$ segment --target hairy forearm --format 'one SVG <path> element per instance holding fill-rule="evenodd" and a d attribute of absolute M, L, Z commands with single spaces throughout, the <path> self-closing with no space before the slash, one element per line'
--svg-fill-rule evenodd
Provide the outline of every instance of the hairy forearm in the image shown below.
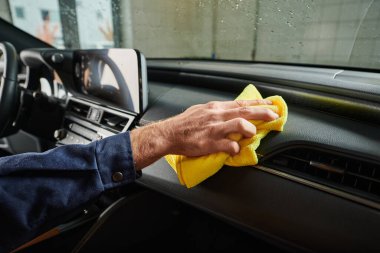
<path fill-rule="evenodd" d="M 151 164 L 163 156 L 170 153 L 170 144 L 168 136 L 168 130 L 165 126 L 165 122 L 159 122 L 150 125 L 135 129 L 130 134 L 131 138 L 133 157 L 135 164 L 136 170 L 140 170 L 147 166 Z"/>

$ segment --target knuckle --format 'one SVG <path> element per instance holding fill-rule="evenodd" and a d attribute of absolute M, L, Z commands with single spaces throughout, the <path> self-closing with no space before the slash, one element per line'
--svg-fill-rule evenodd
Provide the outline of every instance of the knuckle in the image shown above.
<path fill-rule="evenodd" d="M 245 129 L 246 121 L 242 118 L 238 118 L 236 121 L 237 128 L 240 130 L 244 130 Z"/>
<path fill-rule="evenodd" d="M 202 139 L 203 140 L 199 140 L 198 142 L 198 146 L 199 150 L 204 150 L 208 147 L 208 143 L 207 141 Z"/>
<path fill-rule="evenodd" d="M 239 109 L 239 115 L 241 116 L 245 116 L 249 114 L 250 110 L 249 108 L 244 106 L 245 107 L 239 107 L 238 111 Z"/>
<path fill-rule="evenodd" d="M 218 102 L 214 101 L 210 101 L 212 102 L 208 102 L 206 105 L 208 109 L 217 109 L 218 107 Z"/>
<path fill-rule="evenodd" d="M 274 116 L 274 112 L 271 110 L 266 108 L 264 112 L 264 114 L 263 114 L 265 119 L 270 120 L 275 118 Z"/>
<path fill-rule="evenodd" d="M 245 106 L 245 103 L 244 102 L 246 101 L 242 100 L 235 100 L 235 101 L 239 107 L 241 107 Z"/>
<path fill-rule="evenodd" d="M 262 99 L 257 99 L 256 102 L 258 105 L 265 105 L 266 104 L 264 100 Z"/>
<path fill-rule="evenodd" d="M 218 112 L 218 111 L 214 109 L 210 109 L 208 117 L 208 121 L 217 121 L 219 117 Z"/>
<path fill-rule="evenodd" d="M 237 120 L 236 118 L 236 127 L 237 131 L 244 134 L 248 134 L 251 135 L 251 134 L 255 135 L 257 130 L 255 125 L 252 124 L 248 121 L 242 118 L 238 118 Z"/>

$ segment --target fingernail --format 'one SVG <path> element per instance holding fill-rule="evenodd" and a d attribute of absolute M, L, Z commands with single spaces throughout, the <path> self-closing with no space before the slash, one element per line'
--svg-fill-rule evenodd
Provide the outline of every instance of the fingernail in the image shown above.
<path fill-rule="evenodd" d="M 275 118 L 278 119 L 279 117 L 280 116 L 276 113 L 273 114 L 275 114 Z"/>
<path fill-rule="evenodd" d="M 272 103 L 273 105 L 272 101 L 268 100 L 265 100 L 266 103 L 271 105 Z"/>

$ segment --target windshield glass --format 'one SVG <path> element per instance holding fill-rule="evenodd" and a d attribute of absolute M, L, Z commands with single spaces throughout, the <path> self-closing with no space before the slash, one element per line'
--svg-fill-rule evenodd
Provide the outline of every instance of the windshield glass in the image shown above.
<path fill-rule="evenodd" d="M 174 0 L 78 0 L 74 1 L 58 0 L 0 0 L 4 3 L 0 13 L 2 17 L 25 31 L 58 48 L 99 48 L 122 47 L 139 49 L 149 58 L 176 58 L 274 62 L 356 67 L 363 68 L 380 68 L 380 1 L 368 0 Z"/>

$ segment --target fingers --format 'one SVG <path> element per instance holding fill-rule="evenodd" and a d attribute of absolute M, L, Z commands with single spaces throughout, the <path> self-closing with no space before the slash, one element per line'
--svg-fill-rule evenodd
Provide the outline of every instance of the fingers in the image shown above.
<path fill-rule="evenodd" d="M 226 120 L 230 120 L 236 118 L 243 118 L 249 120 L 256 120 L 271 121 L 276 119 L 280 116 L 268 108 L 258 107 L 240 107 L 238 108 L 226 110 L 224 111 L 222 117 Z"/>
<path fill-rule="evenodd" d="M 259 99 L 255 100 L 245 100 L 225 101 L 214 101 L 203 104 L 194 105 L 188 108 L 186 111 L 192 111 L 203 108 L 225 110 L 238 108 L 242 107 L 246 107 L 260 105 L 272 105 L 272 101 L 264 99 Z"/>
<path fill-rule="evenodd" d="M 189 156 L 199 156 L 219 152 L 224 152 L 234 156 L 241 151 L 238 143 L 231 134 L 240 134 L 245 138 L 252 138 L 256 133 L 256 126 L 248 121 L 253 120 L 271 121 L 276 119 L 280 116 L 267 107 L 273 103 L 269 100 L 262 99 L 260 100 L 244 100 L 234 101 L 212 102 L 192 106 L 179 115 L 167 120 L 168 123 L 163 131 L 170 139 L 167 150 L 171 153 Z"/>
<path fill-rule="evenodd" d="M 223 123 L 219 126 L 219 134 L 224 137 L 231 133 L 238 133 L 242 134 L 245 138 L 249 138 L 255 135 L 256 133 L 256 127 L 248 121 L 242 118 L 236 118 L 227 121 Z"/>
<path fill-rule="evenodd" d="M 216 101 L 210 102 L 206 104 L 209 109 L 231 109 L 235 108 L 252 106 L 259 105 L 270 105 L 273 103 L 269 100 L 263 99 L 258 99 L 256 100 L 245 100 L 225 101 Z"/>
<path fill-rule="evenodd" d="M 234 155 L 238 154 L 240 152 L 240 148 L 239 144 L 235 141 L 234 141 L 227 139 L 222 139 L 218 141 L 217 144 L 220 152 L 224 152 L 229 154 L 233 156 Z"/>

